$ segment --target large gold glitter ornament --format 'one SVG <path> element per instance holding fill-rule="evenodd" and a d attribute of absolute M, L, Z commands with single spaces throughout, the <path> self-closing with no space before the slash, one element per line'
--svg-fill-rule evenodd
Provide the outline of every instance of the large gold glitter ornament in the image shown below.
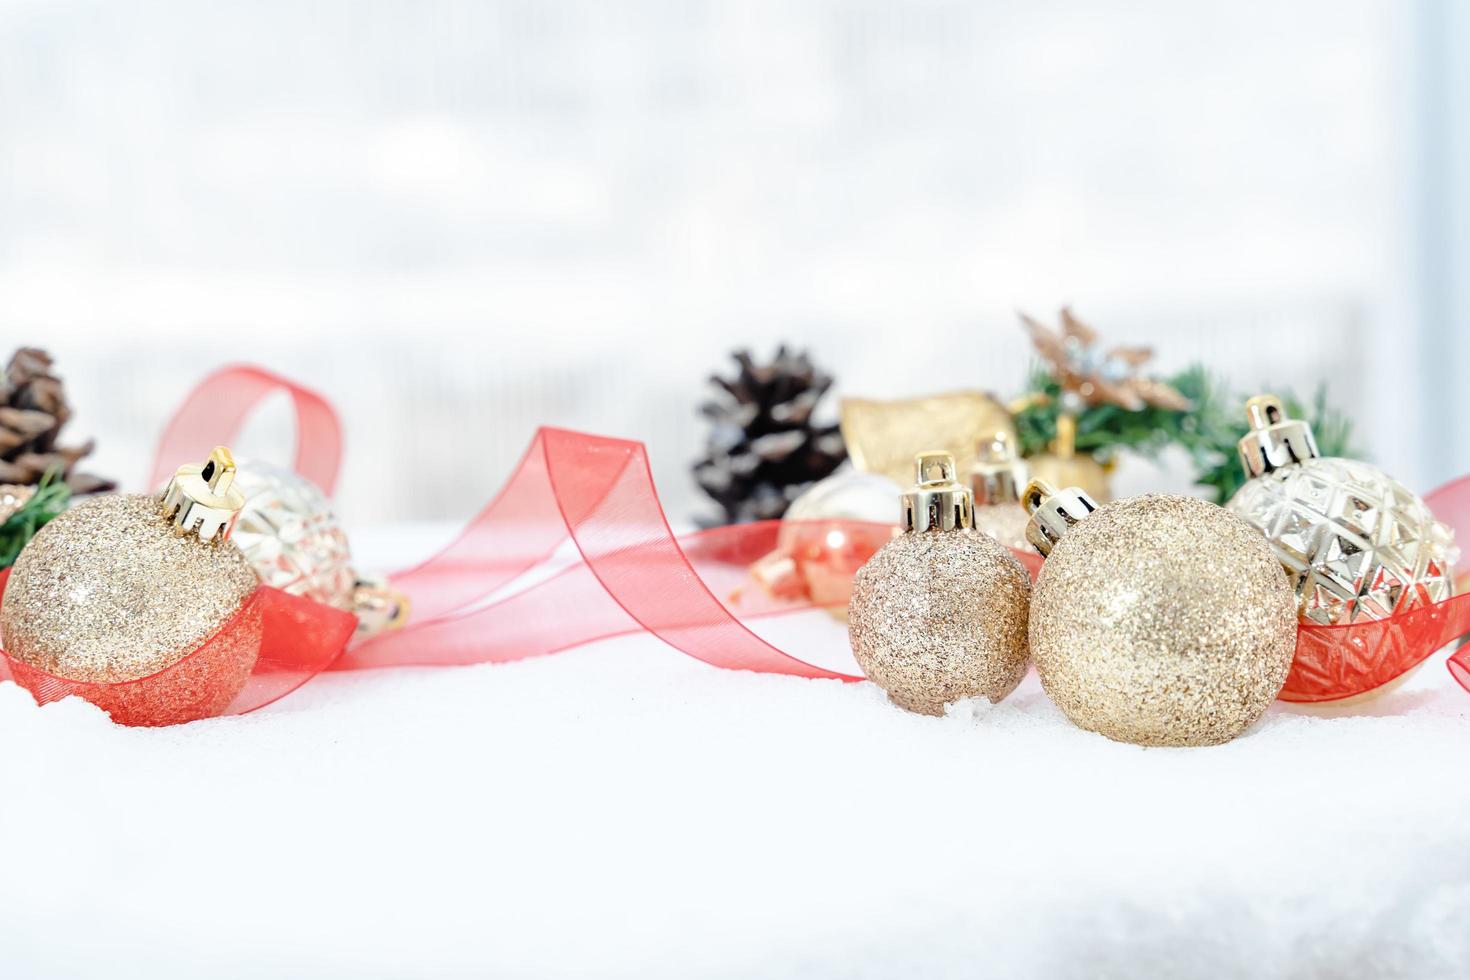
<path fill-rule="evenodd" d="M 1046 692 L 1076 725 L 1120 741 L 1153 746 L 1196 746 L 1229 742 L 1257 720 L 1282 689 L 1293 658 L 1297 625 L 1292 591 L 1260 533 L 1225 509 L 1195 498 L 1151 493 L 1099 506 L 1077 488 L 1060 491 L 1033 480 L 1023 498 L 1032 516 L 1031 540 L 1046 557 L 1032 595 L 1029 630 L 1032 657 Z"/>
<path fill-rule="evenodd" d="M 1377 468 L 1359 461 L 1321 457 L 1309 424 L 1286 417 L 1279 398 L 1258 395 L 1246 404 L 1252 430 L 1239 443 L 1241 461 L 1250 479 L 1228 503 L 1229 509 L 1264 532 L 1296 591 L 1302 621 L 1319 624 L 1350 624 L 1381 619 L 1423 604 L 1439 602 L 1454 594 L 1453 569 L 1458 558 L 1451 529 L 1437 521 L 1419 496 Z M 1379 649 L 1388 656 L 1392 647 L 1385 645 Z"/>
<path fill-rule="evenodd" d="M 257 658 L 261 640 L 261 621 L 250 598 L 260 583 L 249 562 L 228 538 L 244 498 L 233 486 L 236 466 L 222 446 L 202 465 L 181 467 L 163 495 L 104 495 L 81 502 L 47 524 L 24 548 L 12 569 L 0 612 L 0 642 L 21 667 L 93 686 L 77 691 L 128 724 L 170 724 L 219 714 L 241 690 Z M 16 679 L 30 687 L 46 679 L 20 668 Z M 230 629 L 194 653 L 228 623 Z"/>
<path fill-rule="evenodd" d="M 1027 668 L 1026 623 L 1031 587 L 1027 571 L 1007 549 L 974 528 L 971 490 L 955 482 L 955 462 L 948 453 L 925 453 L 917 457 L 918 483 L 903 495 L 903 533 L 881 548 L 856 576 L 849 611 L 849 635 L 854 656 L 868 678 L 884 689 L 895 704 L 916 713 L 942 715 L 946 705 L 962 698 L 982 697 L 996 703 L 1015 690 Z"/>

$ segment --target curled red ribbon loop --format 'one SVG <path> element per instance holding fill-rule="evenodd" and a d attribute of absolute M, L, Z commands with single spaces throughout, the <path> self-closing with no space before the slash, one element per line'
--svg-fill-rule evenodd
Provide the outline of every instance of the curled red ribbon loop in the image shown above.
<path fill-rule="evenodd" d="M 343 452 L 343 430 L 336 412 L 323 396 L 262 368 L 242 365 L 221 368 L 198 383 L 165 427 L 156 450 L 148 485 L 154 489 L 163 487 L 181 463 L 205 459 L 216 445 L 233 442 L 251 413 L 272 394 L 282 392 L 291 399 L 296 430 L 294 469 L 329 496 L 334 492 Z"/>
<path fill-rule="evenodd" d="M 639 443 L 542 428 L 506 487 L 448 550 L 391 581 L 411 596 L 416 619 L 402 630 L 378 636 L 352 650 L 337 666 L 344 668 L 501 661 L 551 652 L 641 628 L 694 658 L 723 668 L 849 680 L 858 676 L 811 663 L 773 646 L 746 624 L 756 617 L 813 610 L 809 602 L 780 600 L 745 586 L 749 564 L 774 548 L 780 522 L 717 529 L 676 539 L 659 505 L 644 448 Z M 551 557 L 568 540 L 580 560 L 537 585 L 483 604 L 476 604 Z M 832 521 L 830 532 L 888 537 L 888 527 Z M 447 589 L 460 608 L 431 600 Z"/>

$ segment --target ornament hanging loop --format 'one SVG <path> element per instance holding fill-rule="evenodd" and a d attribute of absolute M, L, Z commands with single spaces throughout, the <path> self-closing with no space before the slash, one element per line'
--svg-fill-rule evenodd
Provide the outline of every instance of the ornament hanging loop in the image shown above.
<path fill-rule="evenodd" d="M 956 462 L 949 452 L 930 451 L 915 456 L 916 484 L 902 495 L 903 523 L 905 532 L 944 531 L 973 528 L 974 524 L 972 495 L 970 489 L 956 482 Z"/>
<path fill-rule="evenodd" d="M 361 576 L 355 583 L 353 594 L 353 611 L 358 619 L 357 633 L 360 638 L 400 629 L 407 624 L 412 603 L 406 594 L 390 587 L 386 576 Z"/>
<path fill-rule="evenodd" d="M 206 543 L 228 540 L 245 501 L 243 493 L 234 485 L 238 467 L 228 447 L 217 446 L 203 464 L 189 464 L 179 467 L 164 493 L 161 508 L 164 518 L 172 523 L 180 534 L 195 534 Z"/>
<path fill-rule="evenodd" d="M 1280 399 L 1273 395 L 1260 395 L 1247 400 L 1246 413 L 1252 430 L 1238 442 L 1238 448 L 1242 465 L 1248 477 L 1253 478 L 1268 474 L 1284 467 L 1321 457 L 1312 430 L 1308 423 L 1288 417 Z"/>
<path fill-rule="evenodd" d="M 971 471 L 971 486 L 974 504 L 980 506 L 1015 503 L 1019 499 L 1021 487 L 1026 483 L 1026 466 L 1018 459 L 1009 433 L 999 430 L 988 440 L 982 443 L 977 454 L 977 461 Z"/>
<path fill-rule="evenodd" d="M 1096 510 L 1099 506 L 1085 491 L 1075 487 L 1059 490 L 1044 480 L 1031 480 L 1021 497 L 1022 504 L 1031 516 L 1026 532 L 1027 541 L 1043 556 L 1047 556 L 1069 528 Z"/>

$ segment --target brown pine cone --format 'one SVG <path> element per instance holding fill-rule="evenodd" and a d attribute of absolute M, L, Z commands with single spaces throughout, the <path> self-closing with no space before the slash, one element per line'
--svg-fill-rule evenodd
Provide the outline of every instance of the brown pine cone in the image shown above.
<path fill-rule="evenodd" d="M 807 354 L 781 346 L 771 360 L 760 364 L 745 350 L 732 353 L 738 369 L 733 377 L 712 376 L 714 396 L 699 408 L 711 424 L 704 456 L 692 468 L 698 486 L 721 508 L 720 522 L 735 523 L 780 518 L 797 496 L 815 482 L 831 474 L 846 458 L 846 448 L 837 425 L 813 422 L 814 409 L 833 384 L 832 377 L 814 366 Z"/>
<path fill-rule="evenodd" d="M 76 447 L 58 445 L 61 430 L 73 415 L 61 379 L 52 372 L 53 360 L 45 351 L 35 348 L 22 348 L 13 355 L 0 381 L 0 483 L 35 485 L 49 472 L 56 472 L 76 494 L 102 492 L 115 489 L 115 482 L 75 471 L 75 467 L 95 446 L 91 441 Z"/>

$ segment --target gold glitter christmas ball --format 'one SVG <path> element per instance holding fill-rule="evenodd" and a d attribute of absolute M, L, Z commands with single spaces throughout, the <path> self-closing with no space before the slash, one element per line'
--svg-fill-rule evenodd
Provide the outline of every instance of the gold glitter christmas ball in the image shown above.
<path fill-rule="evenodd" d="M 854 656 L 866 676 L 885 691 L 896 705 L 921 714 L 942 715 L 946 705 L 962 698 L 983 696 L 996 703 L 1016 689 L 1027 669 L 1027 609 L 1032 585 L 1025 569 L 1007 549 L 973 527 L 972 492 L 954 482 L 954 460 L 947 454 L 923 454 L 918 457 L 919 483 L 904 496 L 904 532 L 882 547 L 856 575 L 849 609 L 849 635 Z"/>
<path fill-rule="evenodd" d="M 39 695 L 38 685 L 54 691 L 57 678 L 79 683 L 67 689 L 97 703 L 126 724 L 170 724 L 221 713 L 241 690 L 259 654 L 261 619 L 250 599 L 260 583 L 248 560 L 226 539 L 233 514 L 229 493 L 214 494 L 207 482 L 210 476 L 223 476 L 227 453 L 213 471 L 210 466 L 186 468 L 193 483 L 171 484 L 166 496 L 108 495 L 81 502 L 46 525 L 25 547 L 12 569 L 0 609 L 0 642 L 16 663 L 17 680 Z"/>
<path fill-rule="evenodd" d="M 1027 491 L 1028 509 L 1033 511 L 1033 541 L 1047 556 L 1031 597 L 1029 633 L 1032 656 L 1047 694 L 1076 725 L 1120 741 L 1153 746 L 1217 745 L 1236 737 L 1260 717 L 1281 690 L 1292 662 L 1297 628 L 1293 591 L 1260 533 L 1224 509 L 1196 498 L 1151 493 L 1098 507 L 1077 489 L 1060 492 L 1035 483 Z"/>

